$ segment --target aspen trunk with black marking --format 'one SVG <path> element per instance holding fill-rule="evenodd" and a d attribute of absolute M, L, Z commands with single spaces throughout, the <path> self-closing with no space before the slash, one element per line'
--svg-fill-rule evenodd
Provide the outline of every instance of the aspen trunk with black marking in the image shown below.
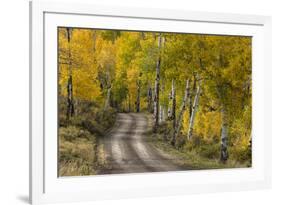
<path fill-rule="evenodd" d="M 140 89 L 141 84 L 140 86 L 140 80 L 137 80 L 137 92 L 136 107 L 136 112 L 140 112 L 140 91 L 141 87 Z"/>
<path fill-rule="evenodd" d="M 171 90 L 168 97 L 169 98 L 168 107 L 168 120 L 172 120 L 173 118 L 172 117 L 173 103 L 173 86 L 172 84 Z"/>
<path fill-rule="evenodd" d="M 196 77 L 194 74 L 193 79 L 193 83 L 192 87 L 190 91 L 189 100 L 189 120 L 191 117 L 192 112 L 193 100 L 193 94 L 195 97 L 196 89 Z"/>
<path fill-rule="evenodd" d="M 131 112 L 131 101 L 130 92 L 128 92 L 128 112 Z"/>
<path fill-rule="evenodd" d="M 159 125 L 159 96 L 160 78 L 160 74 L 161 56 L 161 52 L 162 36 L 160 32 L 158 39 L 158 56 L 156 68 L 155 88 L 154 101 L 154 132 L 156 132 Z"/>
<path fill-rule="evenodd" d="M 228 124 L 227 120 L 226 111 L 224 107 L 224 105 L 221 110 L 222 123 L 221 126 L 221 156 L 220 158 L 221 162 L 225 163 L 227 161 L 228 157 L 227 145 L 228 135 Z"/>
<path fill-rule="evenodd" d="M 194 123 L 195 117 L 197 110 L 199 102 L 200 91 L 201 87 L 200 89 L 200 82 L 199 85 L 198 84 L 196 95 L 195 94 L 192 110 L 192 112 L 189 123 L 189 127 L 187 136 L 187 140 L 190 140 L 192 138 L 193 132 Z"/>
<path fill-rule="evenodd" d="M 154 121 L 154 131 L 156 132 L 157 129 L 159 124 L 159 81 L 157 80 L 155 80 L 155 85 L 154 89 L 155 91 L 153 101 L 153 105 Z"/>
<path fill-rule="evenodd" d="M 166 108 L 164 105 L 160 105 L 160 111 L 159 109 L 160 115 L 160 120 L 159 118 L 160 122 L 161 123 L 162 123 L 166 121 L 166 116 L 165 112 Z"/>
<path fill-rule="evenodd" d="M 176 140 L 175 136 L 176 128 L 176 93 L 175 82 L 176 81 L 172 80 L 172 94 L 171 92 L 172 98 L 172 111 L 171 118 L 173 121 L 173 131 L 171 143 L 173 145 L 175 145 L 175 140 Z"/>
<path fill-rule="evenodd" d="M 67 119 L 68 119 L 74 115 L 74 110 L 73 89 L 72 68 L 71 51 L 71 45 L 70 47 L 71 39 L 71 32 L 72 32 L 70 28 L 66 28 L 67 33 L 68 45 L 68 73 L 67 90 L 67 111 L 66 115 Z"/>
<path fill-rule="evenodd" d="M 147 95 L 147 99 L 148 103 L 147 106 L 147 110 L 151 113 L 153 113 L 153 106 L 152 108 L 153 100 L 153 96 L 151 87 L 149 86 Z"/>
<path fill-rule="evenodd" d="M 175 138 L 176 140 L 180 132 L 182 125 L 183 116 L 187 106 L 189 99 L 190 94 L 189 89 L 189 80 L 187 80 L 186 83 L 185 92 L 183 100 L 180 111 L 178 118 L 176 130 L 175 134 Z"/>
<path fill-rule="evenodd" d="M 163 109 L 162 105 L 160 105 L 159 110 L 159 122 L 162 123 L 163 121 Z"/>
<path fill-rule="evenodd" d="M 159 110 L 160 114 L 160 123 L 164 122 L 165 120 L 165 105 L 163 102 L 160 106 L 160 112 Z M 162 80 L 161 87 L 161 96 L 165 96 L 164 95 L 165 86 L 164 88 L 165 85 L 164 80 Z"/>

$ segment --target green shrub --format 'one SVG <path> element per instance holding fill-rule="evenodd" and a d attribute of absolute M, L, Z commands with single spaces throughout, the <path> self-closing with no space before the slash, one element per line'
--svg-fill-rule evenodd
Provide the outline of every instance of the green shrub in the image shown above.
<path fill-rule="evenodd" d="M 85 138 L 89 140 L 92 140 L 93 138 L 93 136 L 86 130 L 81 129 L 75 126 L 69 126 L 67 127 L 63 127 L 59 128 L 59 134 L 60 138 L 64 138 L 66 140 L 71 142 L 72 141 L 78 138 Z"/>
<path fill-rule="evenodd" d="M 229 148 L 229 154 L 230 158 L 237 161 L 241 163 L 247 162 L 251 162 L 251 150 L 247 147 L 242 147 L 234 146 Z"/>
<path fill-rule="evenodd" d="M 102 136 L 104 133 L 104 128 L 99 124 L 95 121 L 91 120 L 87 120 L 89 119 L 81 121 L 81 126 L 85 129 L 89 131 L 89 132 L 93 134 L 97 134 L 98 136 Z"/>
<path fill-rule="evenodd" d="M 113 126 L 115 122 L 116 116 L 116 110 L 112 108 L 108 108 L 106 111 L 100 110 L 96 112 L 95 120 L 105 129 L 103 130 L 106 130 Z"/>
<path fill-rule="evenodd" d="M 77 127 L 73 126 L 69 126 L 67 127 L 63 127 L 59 129 L 60 140 L 62 138 L 63 138 L 67 141 L 71 141 L 70 142 L 79 137 L 79 133 L 80 131 Z"/>
<path fill-rule="evenodd" d="M 199 150 L 199 154 L 204 157 L 211 159 L 219 159 L 220 155 L 220 144 L 210 144 L 206 145 L 201 145 L 200 149 Z"/>

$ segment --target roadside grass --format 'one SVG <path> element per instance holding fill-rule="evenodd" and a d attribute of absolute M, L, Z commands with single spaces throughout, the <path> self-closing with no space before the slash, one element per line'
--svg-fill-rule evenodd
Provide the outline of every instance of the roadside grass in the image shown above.
<path fill-rule="evenodd" d="M 71 176 L 88 175 L 95 174 L 94 164 L 96 152 L 95 148 L 96 146 L 96 136 L 92 135 L 87 131 L 78 128 L 74 126 L 70 126 L 65 128 L 64 127 L 60 128 L 59 133 L 60 133 L 59 138 L 59 154 L 60 158 L 59 167 L 59 172 L 60 176 Z"/>
<path fill-rule="evenodd" d="M 59 158 L 58 162 L 59 168 L 59 176 L 75 176 L 96 175 L 103 167 L 107 166 L 103 144 L 98 142 L 103 138 L 106 133 L 108 129 L 112 127 L 115 121 L 116 114 L 115 110 L 111 109 L 105 112 L 89 107 L 88 112 L 82 113 L 73 117 L 68 122 L 64 117 L 66 116 L 60 115 L 59 140 Z"/>
<path fill-rule="evenodd" d="M 151 128 L 152 126 L 152 120 L 151 116 L 147 113 L 147 117 L 150 128 L 147 132 L 147 141 L 160 152 L 173 160 L 173 162 L 184 168 L 188 170 L 218 169 L 227 168 L 246 168 L 251 166 L 248 161 L 243 162 L 239 162 L 231 157 L 229 159 L 226 163 L 222 163 L 219 159 L 220 149 L 220 143 L 208 144 L 194 145 L 194 142 L 190 142 L 190 144 L 186 144 L 180 147 L 175 147 L 171 145 L 170 141 L 169 136 L 164 136 L 170 131 L 167 131 L 167 125 L 163 124 L 158 129 L 157 133 L 153 133 Z M 229 149 L 230 153 L 232 148 Z"/>

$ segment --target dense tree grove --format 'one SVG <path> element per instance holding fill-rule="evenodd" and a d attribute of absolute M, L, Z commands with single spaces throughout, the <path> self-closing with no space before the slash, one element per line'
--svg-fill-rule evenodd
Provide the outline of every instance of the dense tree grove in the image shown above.
<path fill-rule="evenodd" d="M 252 104 L 251 57 L 252 41 L 251 37 L 192 34 L 118 31 L 69 28 L 59 28 L 59 97 L 60 103 L 65 105 L 64 113 L 60 113 L 60 118 L 66 120 L 82 112 L 82 103 L 93 103 L 97 108 L 105 112 L 109 109 L 113 109 L 119 112 L 146 112 L 154 117 L 153 130 L 157 133 L 161 126 L 168 130 L 163 136 L 176 150 L 186 146 L 191 150 L 198 145 L 213 146 L 215 143 L 218 154 L 217 159 L 224 163 L 230 158 L 242 162 L 251 160 L 251 116 Z"/>

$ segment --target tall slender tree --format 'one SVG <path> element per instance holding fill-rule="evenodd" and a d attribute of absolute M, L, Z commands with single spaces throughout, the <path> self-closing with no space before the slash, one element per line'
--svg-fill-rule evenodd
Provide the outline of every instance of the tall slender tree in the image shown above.
<path fill-rule="evenodd" d="M 199 103 L 200 92 L 201 92 L 200 82 L 199 81 L 199 86 L 198 84 L 196 95 L 195 95 L 192 109 L 192 113 L 190 118 L 188 131 L 187 135 L 187 139 L 190 140 L 192 138 L 193 132 L 194 123 L 195 117 Z"/>
<path fill-rule="evenodd" d="M 174 145 L 175 145 L 176 137 L 175 139 L 176 135 L 176 88 L 175 81 L 173 78 L 172 83 L 172 94 L 171 92 L 172 96 L 172 113 L 171 118 L 173 123 L 172 124 L 173 130 L 171 144 Z"/>
<path fill-rule="evenodd" d="M 190 98 L 189 99 L 190 93 L 189 84 L 189 80 L 187 80 L 186 83 L 185 92 L 183 100 L 179 114 L 177 122 L 177 125 L 175 134 L 175 138 L 176 140 L 178 136 L 182 127 L 182 122 L 184 113 L 186 109 L 188 102 Z"/>
<path fill-rule="evenodd" d="M 67 119 L 68 119 L 74 115 L 74 111 L 73 88 L 73 78 L 72 65 L 71 46 L 71 42 L 72 28 L 67 27 L 66 30 L 67 39 L 68 43 L 68 73 L 67 90 L 67 114 L 66 112 Z"/>
<path fill-rule="evenodd" d="M 153 105 L 152 107 L 153 102 L 153 98 L 152 87 L 151 89 L 150 84 L 147 92 L 147 102 L 148 100 L 147 106 L 147 110 L 152 113 L 153 111 Z"/>
<path fill-rule="evenodd" d="M 137 83 L 137 92 L 136 107 L 136 112 L 140 112 L 140 97 L 141 83 L 140 79 L 138 79 L 136 85 Z"/>
<path fill-rule="evenodd" d="M 158 40 L 158 57 L 156 67 L 155 85 L 154 105 L 154 120 L 155 118 L 154 127 L 154 132 L 156 132 L 159 125 L 159 97 L 160 79 L 160 75 L 161 57 L 161 49 L 162 39 L 162 35 L 163 34 L 159 33 Z"/>

